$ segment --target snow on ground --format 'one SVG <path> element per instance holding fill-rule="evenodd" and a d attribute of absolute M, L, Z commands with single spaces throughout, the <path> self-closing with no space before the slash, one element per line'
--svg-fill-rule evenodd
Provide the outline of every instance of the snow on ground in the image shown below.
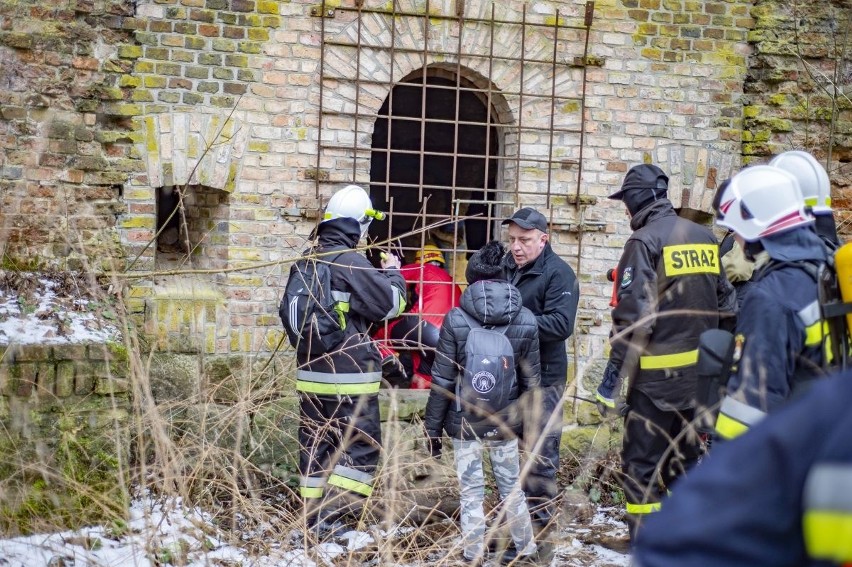
<path fill-rule="evenodd" d="M 70 297 L 56 292 L 60 286 L 58 282 L 47 278 L 39 278 L 31 305 L 22 304 L 21 296 L 10 289 L 4 289 L 0 285 L 0 344 L 53 344 L 76 343 L 98 343 L 118 340 L 120 336 L 118 329 L 103 319 L 104 311 L 99 318 L 90 308 L 91 302 L 87 299 Z"/>
<path fill-rule="evenodd" d="M 350 531 L 333 541 L 316 546 L 308 552 L 300 546 L 298 532 L 294 532 L 289 542 L 269 541 L 266 555 L 257 555 L 226 542 L 224 535 L 215 525 L 210 515 L 199 509 L 186 506 L 178 499 L 162 499 L 146 494 L 131 501 L 128 524 L 121 526 L 96 526 L 74 531 L 36 535 L 0 540 L 0 566 L 7 567 L 157 567 L 165 565 L 183 565 L 190 567 L 325 567 L 349 552 L 370 546 L 375 541 L 369 533 Z M 628 567 L 629 556 L 596 544 L 583 543 L 586 534 L 596 531 L 622 536 L 626 528 L 622 522 L 613 520 L 606 509 L 600 509 L 593 518 L 575 533 L 571 527 L 561 532 L 554 565 L 584 567 Z M 405 567 L 425 567 L 426 564 L 409 563 Z M 439 560 L 428 564 L 434 566 L 444 564 Z M 382 531 L 383 537 L 394 536 Z M 377 565 L 374 561 L 365 564 Z"/>

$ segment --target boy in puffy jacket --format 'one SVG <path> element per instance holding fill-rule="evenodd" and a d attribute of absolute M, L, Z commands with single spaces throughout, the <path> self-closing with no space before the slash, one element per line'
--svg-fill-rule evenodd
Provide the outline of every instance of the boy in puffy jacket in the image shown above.
<path fill-rule="evenodd" d="M 456 469 L 460 484 L 461 527 L 464 558 L 474 564 L 481 562 L 485 551 L 484 478 L 482 458 L 483 449 L 488 449 L 496 482 L 508 521 L 509 529 L 517 551 L 503 556 L 504 563 L 514 559 L 515 564 L 534 563 L 536 551 L 531 522 L 524 494 L 521 488 L 518 439 L 523 423 L 520 400 L 524 393 L 540 385 L 539 341 L 535 317 L 522 303 L 520 292 L 506 280 L 502 266 L 504 251 L 502 244 L 493 240 L 471 257 L 466 270 L 466 278 L 469 285 L 462 295 L 460 306 L 449 311 L 443 321 L 432 371 L 432 387 L 426 409 L 425 426 L 433 457 L 440 458 L 442 432 L 446 431 L 453 441 Z M 458 382 L 463 378 L 467 364 L 466 343 L 472 330 L 470 319 L 474 319 L 473 326 L 501 328 L 513 350 L 515 369 L 515 383 L 507 386 L 509 405 L 496 416 L 484 416 L 473 407 L 463 407 L 456 398 Z"/>

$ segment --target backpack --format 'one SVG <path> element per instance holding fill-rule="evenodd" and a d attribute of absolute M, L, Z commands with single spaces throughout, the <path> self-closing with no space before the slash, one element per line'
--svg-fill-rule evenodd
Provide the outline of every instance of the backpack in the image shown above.
<path fill-rule="evenodd" d="M 461 309 L 459 309 L 470 329 L 465 347 L 465 366 L 456 383 L 456 409 L 478 435 L 496 434 L 500 425 L 504 423 L 507 409 L 518 396 L 518 388 L 515 364 L 514 350 L 505 333 L 509 325 L 493 328 L 484 327 Z"/>
<path fill-rule="evenodd" d="M 312 257 L 299 259 L 291 265 L 289 275 L 279 309 L 279 314 L 290 343 L 299 353 L 314 356 L 324 354 L 332 350 L 342 342 L 345 337 L 345 320 L 342 313 L 335 309 L 336 301 L 332 298 L 330 265 L 340 254 L 318 260 L 313 256 L 314 250 L 309 248 L 303 255 Z"/>

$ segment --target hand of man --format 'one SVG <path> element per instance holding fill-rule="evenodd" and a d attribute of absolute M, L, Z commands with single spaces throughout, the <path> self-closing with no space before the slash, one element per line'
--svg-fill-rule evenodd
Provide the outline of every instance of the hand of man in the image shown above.
<path fill-rule="evenodd" d="M 402 266 L 399 257 L 395 254 L 390 254 L 382 252 L 380 256 L 381 260 L 381 265 L 382 269 L 386 269 L 391 268 L 398 269 Z"/>
<path fill-rule="evenodd" d="M 382 358 L 381 362 L 382 376 L 385 378 L 395 378 L 404 380 L 408 377 L 404 366 L 397 355 L 394 353 L 388 353 Z"/>
<path fill-rule="evenodd" d="M 617 398 L 620 394 L 622 380 L 620 375 L 620 371 L 613 362 L 609 361 L 604 372 L 603 378 L 595 393 L 596 403 L 599 413 L 605 417 L 611 414 L 627 415 L 627 406 L 624 402 L 617 403 Z"/>

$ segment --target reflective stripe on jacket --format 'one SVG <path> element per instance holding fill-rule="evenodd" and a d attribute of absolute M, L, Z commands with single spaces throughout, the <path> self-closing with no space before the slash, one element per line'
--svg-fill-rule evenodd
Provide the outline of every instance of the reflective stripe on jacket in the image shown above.
<path fill-rule="evenodd" d="M 678 216 L 668 199 L 662 199 L 643 209 L 630 220 L 633 233 L 627 242 L 618 265 L 617 295 L 618 302 L 612 313 L 611 353 L 610 360 L 620 369 L 621 375 L 632 378 L 632 385 L 666 408 L 685 409 L 693 407 L 696 384 L 695 366 L 699 335 L 705 330 L 719 327 L 720 311 L 733 315 L 736 311 L 735 292 L 722 271 L 716 239 L 710 230 Z"/>

